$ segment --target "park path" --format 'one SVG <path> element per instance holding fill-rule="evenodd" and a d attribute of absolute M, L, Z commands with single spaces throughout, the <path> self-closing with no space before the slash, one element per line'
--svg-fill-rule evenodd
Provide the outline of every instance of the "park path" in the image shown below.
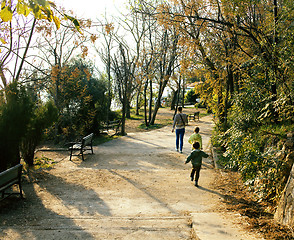
<path fill-rule="evenodd" d="M 235 214 L 221 211 L 221 201 L 223 197 L 217 190 L 213 188 L 213 183 L 220 173 L 213 168 L 212 158 L 205 159 L 199 181 L 200 187 L 196 188 L 189 178 L 190 164 L 185 165 L 184 162 L 191 149 L 187 141 L 195 126 L 199 126 L 203 139 L 204 151 L 209 152 L 209 142 L 213 124 L 211 116 L 201 118 L 199 122 L 193 122 L 187 127 L 183 155 L 174 150 L 175 138 L 170 126 L 149 132 L 132 133 L 114 140 L 95 147 L 93 155 L 87 155 L 84 162 L 77 158 L 70 162 L 68 156 L 64 157 L 52 168 L 28 175 L 28 179 L 24 184 L 24 191 L 26 199 L 22 201 L 12 198 L 10 202 L 2 203 L 0 210 L 0 239 L 95 239 L 163 239 L 174 240 L 180 239 L 223 240 L 239 240 L 244 239 L 249 240 L 262 239 L 244 230 L 241 223 L 243 219 Z"/>

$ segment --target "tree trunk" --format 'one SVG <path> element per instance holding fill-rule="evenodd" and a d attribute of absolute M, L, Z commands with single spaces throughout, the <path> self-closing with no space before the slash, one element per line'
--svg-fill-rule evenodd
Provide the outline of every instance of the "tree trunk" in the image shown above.
<path fill-rule="evenodd" d="M 149 118 L 148 116 L 149 126 L 151 123 L 152 109 L 153 105 L 152 107 L 153 103 L 153 87 L 152 80 L 150 80 L 150 88 L 149 86 L 150 90 L 149 88 L 150 93 L 149 102 Z"/>
<path fill-rule="evenodd" d="M 182 107 L 184 108 L 185 94 L 185 82 L 183 78 L 182 89 Z"/>
<path fill-rule="evenodd" d="M 130 103 L 128 99 L 126 99 L 126 118 L 130 119 L 131 117 L 130 109 L 131 109 Z"/>
<path fill-rule="evenodd" d="M 172 92 L 172 97 L 171 106 L 171 110 L 175 110 L 176 106 L 175 108 L 176 103 L 178 100 L 177 101 L 178 92 L 178 88 L 177 90 Z"/>
<path fill-rule="evenodd" d="M 159 87 L 159 91 L 157 101 L 155 103 L 154 109 L 150 124 L 153 125 L 154 125 L 156 117 L 157 114 L 160 107 L 161 97 L 162 99 L 163 92 L 167 84 L 168 80 L 164 80 L 163 82 L 162 80 Z"/>
<path fill-rule="evenodd" d="M 179 80 L 177 92 L 177 97 L 176 110 L 178 107 L 180 102 L 181 88 L 181 77 Z M 183 106 L 183 101 L 182 103 L 182 108 Z"/>
<path fill-rule="evenodd" d="M 109 115 L 111 107 L 111 100 L 112 102 L 111 95 L 112 91 L 111 90 L 111 64 L 110 47 L 111 41 L 110 41 L 108 42 L 107 43 L 107 67 L 106 65 L 107 70 L 108 86 L 108 98 L 107 105 L 106 122 L 110 121 L 109 120 Z"/>
<path fill-rule="evenodd" d="M 136 115 L 138 116 L 139 115 L 140 105 L 140 98 L 141 92 L 140 94 L 141 85 L 138 89 L 136 99 Z"/>
<path fill-rule="evenodd" d="M 126 135 L 125 125 L 126 117 L 126 110 L 127 102 L 125 98 L 125 96 L 123 96 L 123 100 L 122 103 L 123 101 L 122 108 L 122 116 L 121 131 L 121 135 L 124 136 Z"/>
<path fill-rule="evenodd" d="M 21 148 L 22 152 L 22 156 L 24 160 L 30 167 L 34 165 L 34 156 L 35 150 L 37 146 L 34 140 L 32 139 L 27 139 L 24 143 L 23 141 Z"/>
<path fill-rule="evenodd" d="M 148 116 L 147 111 L 147 94 L 148 82 L 148 78 L 145 83 L 144 88 L 143 94 L 144 96 L 143 95 L 144 99 L 144 113 L 145 123 L 146 127 L 149 126 Z"/>

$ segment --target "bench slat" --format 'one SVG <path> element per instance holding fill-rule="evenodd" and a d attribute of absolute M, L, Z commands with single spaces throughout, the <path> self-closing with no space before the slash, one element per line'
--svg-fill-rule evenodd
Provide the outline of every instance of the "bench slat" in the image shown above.
<path fill-rule="evenodd" d="M 13 185 L 18 183 L 20 181 L 17 179 L 10 181 L 5 184 L 7 185 L 2 185 L 0 188 L 0 192 L 1 192 L 6 189 Z"/>
<path fill-rule="evenodd" d="M 197 118 L 199 122 L 199 118 L 200 112 L 198 111 L 193 114 L 189 114 L 188 119 L 189 117 L 189 120 L 193 119 L 195 122 L 196 118 Z"/>
<path fill-rule="evenodd" d="M 19 169 L 22 168 L 22 164 L 21 166 L 19 165 L 17 165 L 4 171 L 0 173 L 0 187 L 1 187 L 6 184 L 10 181 L 14 179 L 18 179 L 19 177 Z"/>
<path fill-rule="evenodd" d="M 22 164 L 19 164 L 15 166 L 4 171 L 0 173 L 0 192 L 2 192 L 2 199 L 4 199 L 4 195 L 12 195 L 10 194 L 6 194 L 5 191 L 7 189 L 13 185 L 16 184 L 20 185 L 19 186 L 19 193 L 22 199 L 23 197 L 21 184 L 22 166 L 23 168 Z"/>
<path fill-rule="evenodd" d="M 72 157 L 73 156 L 77 156 L 82 155 L 82 159 L 84 162 L 84 156 L 83 152 L 85 152 L 87 150 L 91 150 L 93 155 L 93 148 L 92 144 L 93 142 L 93 138 L 94 134 L 92 133 L 82 138 L 82 141 L 78 143 L 72 143 L 72 146 L 69 147 L 70 153 L 70 162 Z M 79 151 L 79 153 L 77 154 L 73 154 L 73 151 Z"/>
<path fill-rule="evenodd" d="M 114 121 L 110 121 L 106 123 L 103 124 L 101 128 L 103 130 L 107 130 L 107 131 L 111 129 L 116 131 L 116 135 L 118 131 L 121 124 L 121 120 L 116 120 Z"/>

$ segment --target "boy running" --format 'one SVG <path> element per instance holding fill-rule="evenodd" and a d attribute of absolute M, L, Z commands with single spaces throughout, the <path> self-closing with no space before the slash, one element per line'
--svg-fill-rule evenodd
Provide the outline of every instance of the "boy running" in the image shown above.
<path fill-rule="evenodd" d="M 192 170 L 190 176 L 192 182 L 194 179 L 194 174 L 195 176 L 195 186 L 198 187 L 198 182 L 200 174 L 200 171 L 202 163 L 202 157 L 207 158 L 209 155 L 199 149 L 200 145 L 198 142 L 196 142 L 192 145 L 195 150 L 194 149 L 191 153 L 187 158 L 186 162 L 185 160 L 185 164 L 186 164 L 191 161 L 192 165 Z"/>

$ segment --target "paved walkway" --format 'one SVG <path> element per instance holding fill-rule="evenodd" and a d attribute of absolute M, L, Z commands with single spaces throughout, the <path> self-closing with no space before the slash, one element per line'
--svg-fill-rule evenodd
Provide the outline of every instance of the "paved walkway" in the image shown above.
<path fill-rule="evenodd" d="M 84 163 L 77 158 L 70 162 L 67 158 L 57 164 L 54 168 L 41 172 L 35 177 L 29 177 L 30 183 L 24 184 L 24 189 L 26 200 L 21 202 L 17 199 L 12 199 L 5 209 L 0 209 L 0 239 L 137 239 L 163 239 L 174 240 L 180 239 L 223 240 L 238 240 L 243 239 L 250 240 L 261 239 L 243 230 L 240 223 L 241 217 L 227 212 L 222 213 L 217 210 L 223 196 L 211 186 L 219 174 L 213 167 L 211 158 L 205 159 L 199 181 L 200 187 L 196 188 L 189 179 L 190 164 L 185 165 L 184 162 L 191 149 L 186 140 L 197 124 L 203 137 L 204 150 L 209 152 L 209 141 L 213 124 L 209 116 L 203 118 L 187 127 L 183 155 L 174 150 L 175 138 L 170 126 L 147 133 L 134 133 L 95 147 L 93 155 L 86 155 Z"/>

